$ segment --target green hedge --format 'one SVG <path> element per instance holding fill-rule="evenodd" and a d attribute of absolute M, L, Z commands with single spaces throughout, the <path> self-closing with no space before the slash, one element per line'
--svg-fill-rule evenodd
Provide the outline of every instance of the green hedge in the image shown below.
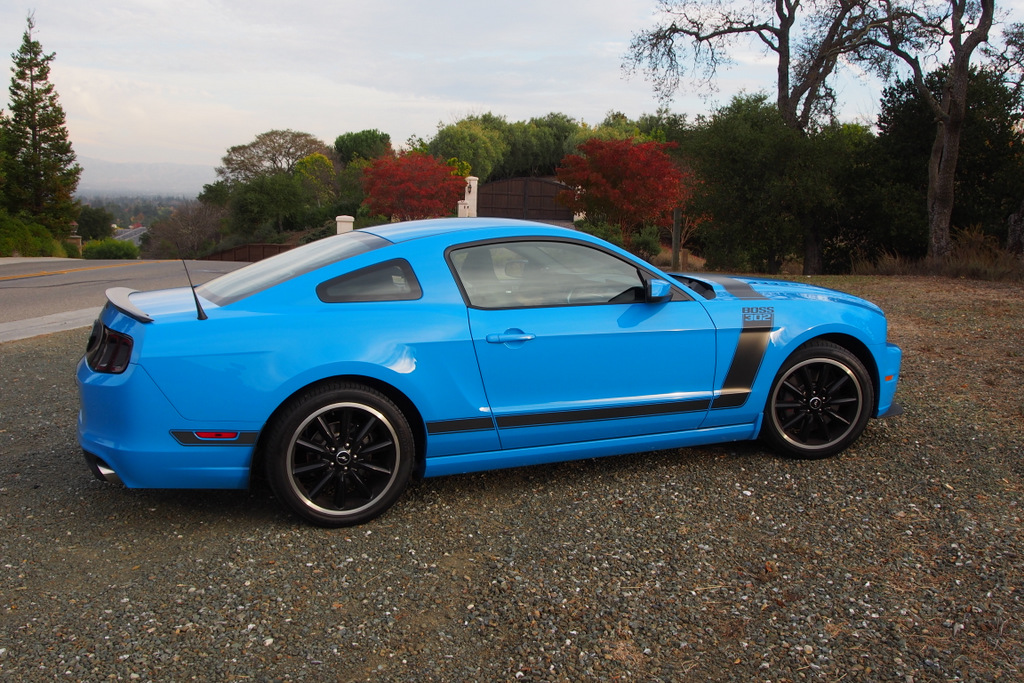
<path fill-rule="evenodd" d="M 4 211 L 0 210 L 0 256 L 4 257 L 17 256 L 29 257 L 50 256 L 61 257 L 65 256 L 65 252 L 61 246 L 52 236 L 46 228 L 40 225 L 26 222 L 11 216 Z"/>
<path fill-rule="evenodd" d="M 119 240 L 112 238 L 108 238 L 100 241 L 95 240 L 87 242 L 82 249 L 82 256 L 86 259 L 139 259 L 139 248 L 131 242 L 126 240 Z"/>

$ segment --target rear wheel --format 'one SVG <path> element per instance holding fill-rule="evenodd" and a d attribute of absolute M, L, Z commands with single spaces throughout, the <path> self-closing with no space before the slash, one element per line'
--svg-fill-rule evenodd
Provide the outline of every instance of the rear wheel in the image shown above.
<path fill-rule="evenodd" d="M 788 359 L 775 377 L 765 410 L 762 433 L 779 451 L 794 457 L 809 459 L 826 457 L 841 451 L 858 438 L 866 426 L 874 401 L 872 384 L 863 363 L 847 349 L 831 342 L 817 341 L 802 346 Z"/>
<path fill-rule="evenodd" d="M 267 470 L 270 483 L 276 495 L 300 516 L 317 525 L 335 527 L 359 524 L 380 515 L 395 502 L 407 486 L 413 468 L 414 440 L 407 420 L 395 404 L 380 392 L 358 384 L 332 383 L 312 389 L 292 400 L 273 425 L 268 440 Z"/>

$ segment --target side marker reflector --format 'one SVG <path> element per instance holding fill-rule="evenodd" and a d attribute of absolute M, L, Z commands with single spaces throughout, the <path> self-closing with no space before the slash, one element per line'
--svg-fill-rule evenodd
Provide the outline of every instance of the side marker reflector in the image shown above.
<path fill-rule="evenodd" d="M 214 431 L 204 431 L 200 432 L 195 432 L 195 436 L 201 439 L 209 439 L 232 440 L 236 439 L 238 436 L 238 432 Z"/>

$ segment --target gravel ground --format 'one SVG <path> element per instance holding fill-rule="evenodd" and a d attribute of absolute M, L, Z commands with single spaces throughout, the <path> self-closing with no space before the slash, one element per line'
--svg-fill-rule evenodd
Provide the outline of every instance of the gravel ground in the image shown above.
<path fill-rule="evenodd" d="M 309 527 L 284 512 L 266 490 L 231 492 L 131 491 L 93 481 L 76 447 L 73 369 L 86 343 L 87 329 L 0 346 L 0 680 L 215 680 L 534 681 L 623 680 L 848 681 L 1021 680 L 1024 675 L 1024 539 L 1022 535 L 1024 286 L 939 279 L 820 278 L 822 282 L 878 301 L 889 313 L 891 338 L 904 348 L 904 373 L 897 397 L 907 411 L 902 417 L 873 422 L 855 447 L 829 461 L 801 462 L 777 458 L 755 443 L 683 450 L 428 480 L 415 483 L 394 509 L 366 526 L 339 531 Z"/>

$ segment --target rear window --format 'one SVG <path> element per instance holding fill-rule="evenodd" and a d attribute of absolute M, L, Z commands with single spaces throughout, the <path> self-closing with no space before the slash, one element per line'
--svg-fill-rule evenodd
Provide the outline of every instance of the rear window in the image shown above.
<path fill-rule="evenodd" d="M 316 290 L 319 298 L 326 303 L 400 301 L 418 299 L 423 293 L 409 263 L 403 259 L 397 259 L 364 268 L 358 271 L 341 276 L 320 284 Z"/>
<path fill-rule="evenodd" d="M 198 294 L 219 306 L 225 306 L 313 270 L 391 244 L 387 240 L 368 233 L 354 231 L 319 240 L 255 263 L 219 277 L 198 287 Z"/>

